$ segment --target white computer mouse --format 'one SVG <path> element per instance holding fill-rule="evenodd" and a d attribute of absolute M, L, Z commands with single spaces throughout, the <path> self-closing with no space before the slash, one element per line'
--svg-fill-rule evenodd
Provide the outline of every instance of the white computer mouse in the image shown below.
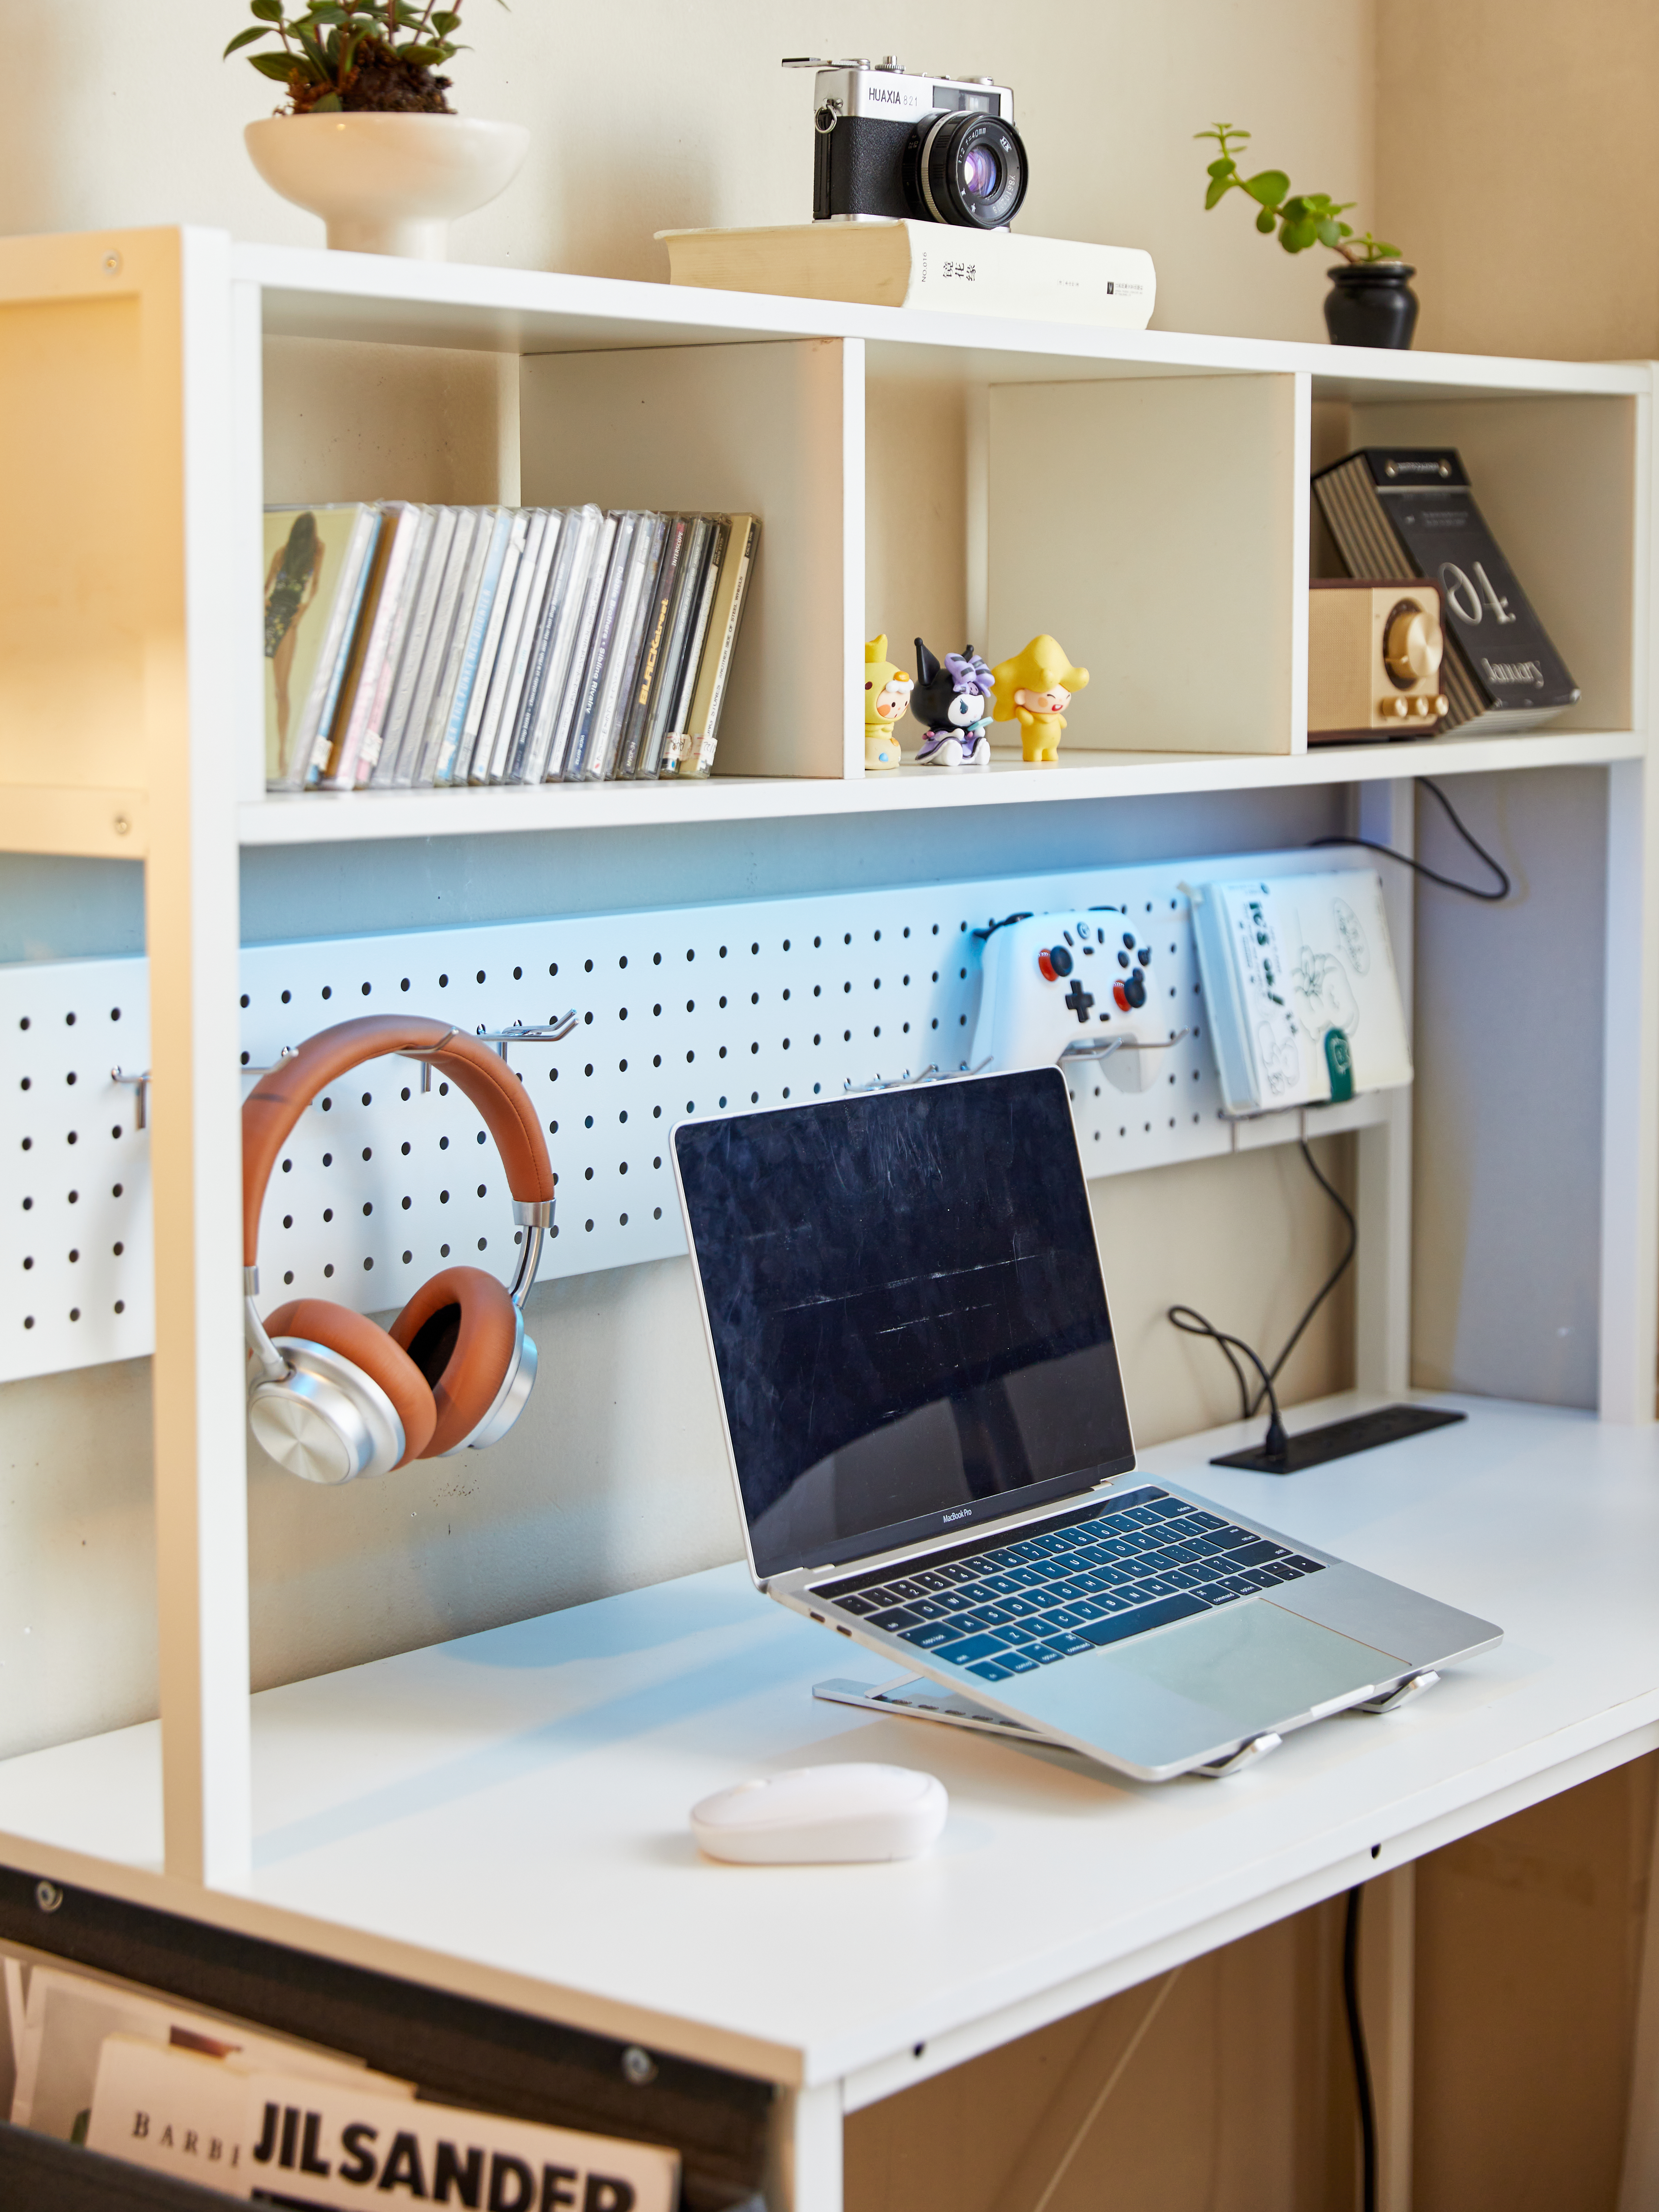
<path fill-rule="evenodd" d="M 914 1857 L 927 1850 L 943 1830 L 948 1810 L 948 1795 L 935 1776 L 902 1767 L 878 1764 L 844 1764 L 794 1769 L 738 1784 L 708 1796 L 691 1809 L 690 1826 L 700 1848 L 713 1858 L 748 1864 L 890 1861 Z"/>

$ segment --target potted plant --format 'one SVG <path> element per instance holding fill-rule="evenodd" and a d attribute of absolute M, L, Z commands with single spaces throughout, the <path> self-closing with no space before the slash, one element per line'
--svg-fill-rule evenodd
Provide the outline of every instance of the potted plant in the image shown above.
<path fill-rule="evenodd" d="M 1293 254 L 1321 244 L 1342 256 L 1341 264 L 1328 271 L 1332 284 L 1323 308 L 1332 343 L 1394 349 L 1410 347 L 1420 305 L 1408 283 L 1416 270 L 1404 262 L 1397 247 L 1373 238 L 1369 230 L 1358 237 L 1342 217 L 1355 203 L 1336 203 L 1326 193 L 1291 193 L 1287 174 L 1270 168 L 1249 178 L 1240 175 L 1236 157 L 1251 134 L 1230 124 L 1219 124 L 1194 137 L 1217 142 L 1219 156 L 1209 164 L 1205 210 L 1214 209 L 1230 191 L 1237 188 L 1258 205 L 1255 228 L 1266 236 L 1278 230 L 1280 246 Z"/>
<path fill-rule="evenodd" d="M 495 198 L 516 173 L 529 144 L 524 127 L 456 116 L 446 100 L 450 79 L 435 72 L 456 53 L 462 0 L 310 0 L 301 13 L 285 16 L 282 0 L 250 0 L 254 23 L 228 42 L 225 56 L 271 39 L 279 44 L 246 57 L 258 71 L 283 86 L 288 100 L 276 115 L 247 126 L 246 142 L 259 175 L 282 196 L 325 217 L 329 247 L 438 259 L 446 258 L 447 222 Z"/>

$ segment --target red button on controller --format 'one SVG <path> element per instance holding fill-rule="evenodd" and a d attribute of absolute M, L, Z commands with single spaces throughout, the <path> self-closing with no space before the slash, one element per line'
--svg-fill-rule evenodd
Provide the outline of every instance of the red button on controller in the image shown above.
<path fill-rule="evenodd" d="M 1043 977 L 1050 981 L 1059 980 L 1048 951 L 1043 948 L 1037 955 L 1037 964 Z"/>

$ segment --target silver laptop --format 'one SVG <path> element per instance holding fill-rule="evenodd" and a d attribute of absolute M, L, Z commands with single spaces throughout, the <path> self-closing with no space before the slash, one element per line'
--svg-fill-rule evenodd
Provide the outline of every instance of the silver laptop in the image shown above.
<path fill-rule="evenodd" d="M 1051 1742 L 1144 1780 L 1230 1770 L 1297 1728 L 1348 1707 L 1384 1708 L 1427 1685 L 1444 1666 L 1498 1644 L 1498 1628 L 1138 1474 L 1087 1192 L 1064 1079 L 1055 1068 L 991 1075 L 683 1124 L 674 1131 L 675 1164 L 753 1577 L 761 1590 L 902 1670 L 896 1682 L 823 1685 L 821 1695 Z"/>

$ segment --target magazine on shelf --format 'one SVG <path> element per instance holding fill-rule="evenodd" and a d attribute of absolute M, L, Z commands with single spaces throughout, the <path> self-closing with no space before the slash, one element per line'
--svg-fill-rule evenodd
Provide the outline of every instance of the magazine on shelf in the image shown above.
<path fill-rule="evenodd" d="M 685 655 L 678 673 L 676 696 L 665 726 L 659 759 L 659 774 L 676 774 L 682 743 L 687 736 L 713 611 L 731 534 L 726 517 L 711 516 L 708 549 L 700 587 L 687 638 Z"/>
<path fill-rule="evenodd" d="M 454 509 L 455 521 L 434 601 L 428 639 L 391 781 L 397 788 L 408 788 L 416 781 L 421 762 L 427 757 L 431 740 L 431 724 L 438 691 L 449 657 L 463 586 L 480 523 L 477 509 Z"/>
<path fill-rule="evenodd" d="M 221 2063 L 116 2036 L 101 2049 L 87 2135 L 89 2148 L 243 2198 L 298 2207 L 342 2208 L 420 2201 L 525 2212 L 675 2212 L 679 2179 L 678 2154 L 659 2147 L 386 2094 L 389 2085 L 366 2071 L 335 2080 L 308 2079 L 281 2063 Z"/>
<path fill-rule="evenodd" d="M 532 517 L 530 510 L 520 509 L 512 513 L 465 712 L 465 720 L 449 779 L 455 785 L 469 783 L 492 681 Z"/>
<path fill-rule="evenodd" d="M 728 532 L 719 578 L 714 592 L 702 663 L 685 727 L 665 750 L 661 775 L 706 778 L 712 771 L 718 740 L 718 723 L 758 543 L 759 522 L 754 515 L 742 514 L 725 518 Z"/>
<path fill-rule="evenodd" d="M 374 506 L 359 502 L 269 507 L 265 510 L 264 630 L 267 787 L 273 789 L 299 789 L 306 779 L 320 732 L 325 737 L 337 692 L 344 653 L 362 596 L 380 520 Z"/>
<path fill-rule="evenodd" d="M 664 519 L 667 526 L 663 552 L 653 587 L 642 639 L 642 649 L 630 693 L 617 772 L 619 778 L 630 779 L 635 775 L 648 726 L 650 709 L 668 642 L 675 599 L 691 527 L 691 517 L 671 514 Z"/>
<path fill-rule="evenodd" d="M 509 736 L 515 698 L 515 675 L 521 684 L 523 670 L 518 660 L 519 647 L 533 596 L 546 580 L 541 560 L 547 544 L 550 515 L 545 509 L 527 510 L 526 530 L 489 679 L 489 689 L 469 770 L 468 781 L 477 786 L 500 780 L 495 761 L 505 718 Z"/>
<path fill-rule="evenodd" d="M 462 594 L 466 630 L 463 637 L 459 618 L 456 630 L 460 651 L 447 679 L 447 690 L 439 708 L 443 720 L 434 750 L 432 781 L 440 787 L 451 783 L 459 759 L 466 722 L 514 528 L 514 511 L 504 507 L 486 509 L 477 551 L 477 577 Z"/>
<path fill-rule="evenodd" d="M 568 511 L 544 611 L 538 666 L 532 670 L 533 691 L 524 718 L 525 744 L 514 780 L 538 784 L 547 775 L 557 719 L 569 678 L 572 657 L 580 627 L 594 552 L 604 518 L 600 510 L 592 504 Z"/>
<path fill-rule="evenodd" d="M 628 510 L 469 507 L 392 502 L 272 510 L 266 515 L 267 761 L 271 787 L 356 791 L 608 780 L 708 773 L 759 538 L 756 518 Z"/>
<path fill-rule="evenodd" d="M 433 508 L 413 508 L 406 526 L 410 532 L 407 560 L 394 586 L 389 576 L 384 605 L 390 605 L 385 652 L 367 714 L 361 724 L 352 772 L 352 788 L 366 788 L 381 753 L 394 702 L 397 683 L 436 519 Z"/>
<path fill-rule="evenodd" d="M 458 509 L 436 507 L 430 510 L 430 525 L 419 556 L 419 574 L 411 574 L 405 625 L 395 673 L 392 676 L 379 753 L 368 779 L 372 787 L 385 787 L 394 782 L 398 759 L 435 614 L 436 604 L 454 534 Z"/>
<path fill-rule="evenodd" d="M 664 744 L 678 696 L 693 627 L 701 601 L 714 531 L 713 520 L 706 515 L 693 515 L 667 643 L 635 773 L 642 780 L 657 777 Z"/>
<path fill-rule="evenodd" d="M 85 2140 L 101 2049 L 111 2036 L 135 2039 L 153 2047 L 184 2049 L 213 2059 L 232 2058 L 249 2069 L 276 2069 L 301 2078 L 360 2077 L 365 2071 L 362 2062 L 286 2037 L 257 2030 L 219 2014 L 203 2012 L 118 1982 L 36 1965 L 30 1972 L 10 2117 L 13 2124 L 68 2141 Z M 413 2086 L 375 2077 L 385 2094 L 412 2097 Z"/>
<path fill-rule="evenodd" d="M 654 513 L 642 513 L 637 518 L 618 611 L 616 639 L 605 668 L 589 749 L 588 774 L 598 780 L 613 778 L 641 649 L 641 636 L 657 568 L 660 561 L 665 526 L 664 518 Z"/>

